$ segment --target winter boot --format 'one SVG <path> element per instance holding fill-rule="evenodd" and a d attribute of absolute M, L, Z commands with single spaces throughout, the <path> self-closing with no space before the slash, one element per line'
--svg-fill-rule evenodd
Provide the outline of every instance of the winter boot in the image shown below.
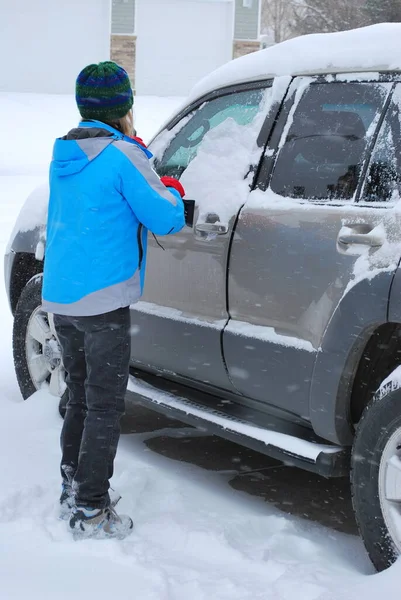
<path fill-rule="evenodd" d="M 62 483 L 62 492 L 60 498 L 60 509 L 59 518 L 62 520 L 69 520 L 71 516 L 72 510 L 75 505 L 75 500 L 73 491 L 71 486 L 67 483 Z M 121 498 L 121 497 L 112 487 L 109 490 L 110 501 L 111 507 L 115 508 Z"/>
<path fill-rule="evenodd" d="M 60 498 L 60 509 L 59 518 L 62 520 L 67 520 L 70 518 L 72 509 L 75 503 L 73 492 L 71 487 L 69 484 L 63 483 L 62 486 L 62 492 Z"/>
<path fill-rule="evenodd" d="M 86 539 L 109 539 L 113 538 L 122 540 L 132 532 L 133 528 L 133 522 L 129 516 L 123 515 L 119 516 L 112 506 L 102 509 L 91 509 L 87 507 L 75 506 L 72 510 L 69 526 L 75 540 Z"/>

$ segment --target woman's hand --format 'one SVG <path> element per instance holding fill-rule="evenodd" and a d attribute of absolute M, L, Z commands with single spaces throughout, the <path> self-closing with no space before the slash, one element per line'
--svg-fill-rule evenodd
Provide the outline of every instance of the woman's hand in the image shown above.
<path fill-rule="evenodd" d="M 176 189 L 174 190 L 178 191 L 182 199 L 185 195 L 185 191 L 184 188 L 180 182 L 180 181 L 172 177 L 168 176 L 162 176 L 160 180 L 166 187 L 170 187 Z"/>

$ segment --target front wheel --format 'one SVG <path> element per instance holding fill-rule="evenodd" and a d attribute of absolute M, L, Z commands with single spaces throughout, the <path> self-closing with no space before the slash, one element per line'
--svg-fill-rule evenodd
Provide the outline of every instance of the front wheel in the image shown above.
<path fill-rule="evenodd" d="M 65 371 L 62 364 L 60 347 L 58 343 L 52 316 L 44 312 L 41 307 L 42 275 L 36 275 L 27 283 L 22 292 L 16 308 L 13 330 L 13 351 L 15 370 L 18 382 L 23 398 L 27 399 L 37 390 L 47 388 L 52 395 L 65 400 L 66 396 Z"/>
<path fill-rule="evenodd" d="M 354 508 L 359 529 L 369 556 L 377 570 L 381 571 L 391 566 L 401 554 L 401 381 L 393 380 L 382 387 L 366 408 L 358 426 L 352 454 L 352 463 L 351 480 Z"/>

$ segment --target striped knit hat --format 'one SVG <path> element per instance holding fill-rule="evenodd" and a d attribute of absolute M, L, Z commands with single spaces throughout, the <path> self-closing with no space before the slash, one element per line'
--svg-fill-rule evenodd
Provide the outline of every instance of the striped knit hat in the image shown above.
<path fill-rule="evenodd" d="M 133 105 L 133 94 L 129 78 L 127 72 L 121 67 L 115 63 L 110 61 L 106 61 L 98 64 L 92 64 L 84 68 L 78 76 L 76 83 L 76 100 L 79 111 L 81 115 L 84 119 L 91 119 L 111 122 L 123 117 L 129 112 Z"/>

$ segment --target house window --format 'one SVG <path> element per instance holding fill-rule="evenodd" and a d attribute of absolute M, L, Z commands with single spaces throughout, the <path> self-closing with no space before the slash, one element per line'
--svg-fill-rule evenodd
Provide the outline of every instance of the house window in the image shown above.
<path fill-rule="evenodd" d="M 122 34 L 131 35 L 135 33 L 135 0 L 112 0 L 112 34 Z"/>

